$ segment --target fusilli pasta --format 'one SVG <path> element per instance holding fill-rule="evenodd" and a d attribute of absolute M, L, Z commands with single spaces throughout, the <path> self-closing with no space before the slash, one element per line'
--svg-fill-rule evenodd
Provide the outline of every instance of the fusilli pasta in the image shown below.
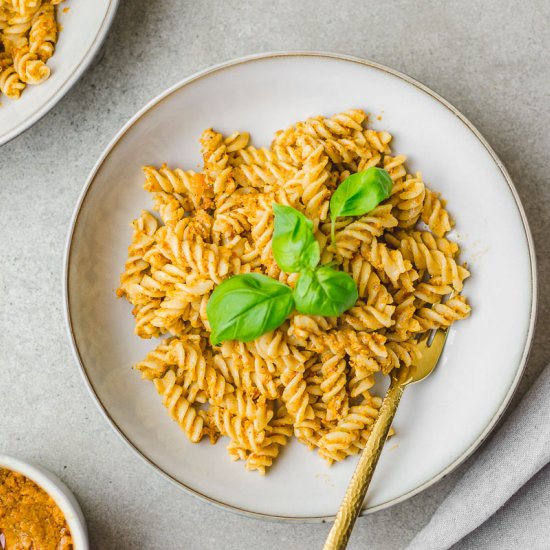
<path fill-rule="evenodd" d="M 404 155 L 391 156 L 391 134 L 368 129 L 365 112 L 355 108 L 328 118 L 314 117 L 276 134 L 271 148 L 254 148 L 246 132 L 236 132 L 226 137 L 208 128 L 200 139 L 205 168 L 199 173 L 178 168 L 144 166 L 145 187 L 153 196 L 155 215 L 145 211 L 133 223 L 133 234 L 118 294 L 133 304 L 137 335 L 143 338 L 170 335 L 134 367 L 155 384 L 169 412 L 193 443 L 207 435 L 213 443 L 221 436 L 229 437 L 228 452 L 232 460 L 243 460 L 247 469 L 264 473 L 293 435 L 332 464 L 363 449 L 382 402 L 372 392 L 376 373 L 387 374 L 403 365 L 409 365 L 420 355 L 414 341 L 422 333 L 468 317 L 471 308 L 460 293 L 470 272 L 458 261 L 459 246 L 445 236 L 453 224 L 439 195 L 427 188 L 421 174 L 407 174 Z M 261 272 L 294 287 L 298 275 L 280 272 L 271 251 L 274 201 L 294 207 L 312 220 L 323 263 L 332 262 L 351 275 L 357 285 L 359 300 L 338 319 L 293 313 L 280 327 L 252 342 L 228 341 L 212 347 L 206 305 L 214 288 L 230 275 Z M 329 204 L 332 193 L 350 173 L 374 166 L 386 168 L 393 182 L 392 196 L 364 216 L 337 219 L 334 245 L 330 241 Z M 29 63 L 47 58 L 55 34 L 51 28 L 39 39 L 33 34 L 53 12 L 45 5 L 31 7 L 16 11 L 23 18 L 36 13 L 28 47 Z M 3 80 L 15 88 L 28 77 L 22 63 Z"/>
<path fill-rule="evenodd" d="M 64 0 L 0 0 L 0 93 L 11 99 L 18 99 L 27 84 L 35 85 L 41 83 L 50 76 L 50 69 L 45 63 L 54 53 L 58 35 L 58 27 L 55 10 L 55 6 Z"/>

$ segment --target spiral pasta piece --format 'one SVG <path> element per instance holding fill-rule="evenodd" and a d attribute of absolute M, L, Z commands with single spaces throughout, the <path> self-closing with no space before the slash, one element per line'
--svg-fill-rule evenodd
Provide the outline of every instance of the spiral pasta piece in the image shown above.
<path fill-rule="evenodd" d="M 144 287 L 142 286 L 143 278 L 150 273 L 150 263 L 144 259 L 147 252 L 151 250 L 155 243 L 154 235 L 158 227 L 158 222 L 149 212 L 143 211 L 140 217 L 132 223 L 133 229 L 132 241 L 128 249 L 128 257 L 125 264 L 125 269 L 120 278 L 120 286 L 116 293 L 120 297 L 124 296 L 134 305 L 138 304 L 144 293 Z M 159 294 L 147 294 L 146 300 L 163 296 L 162 292 Z"/>
<path fill-rule="evenodd" d="M 8 13 L 7 22 L 3 29 L 2 42 L 6 51 L 9 53 L 13 53 L 16 48 L 26 45 L 28 42 L 27 34 L 32 26 L 32 19 L 37 7 L 29 8 L 23 12 L 16 10 L 12 13 Z"/>
<path fill-rule="evenodd" d="M 368 404 L 359 405 L 351 407 L 347 415 L 339 421 L 336 427 L 323 435 L 318 444 L 321 450 L 320 454 L 331 460 L 330 453 L 337 451 L 344 451 L 353 448 L 353 443 L 359 438 L 362 431 L 368 426 L 373 425 L 378 413 L 378 409 Z"/>
<path fill-rule="evenodd" d="M 418 310 L 416 318 L 424 330 L 429 330 L 439 328 L 445 328 L 449 326 L 455 321 L 467 318 L 470 314 L 471 309 L 462 295 L 452 296 L 447 302 L 436 304 L 431 308 L 424 307 Z"/>
<path fill-rule="evenodd" d="M 228 409 L 220 406 L 211 406 L 208 411 L 208 416 L 210 420 L 219 432 L 221 434 L 230 438 L 235 445 L 246 451 L 257 451 L 261 448 L 266 436 L 265 430 L 258 431 L 254 429 L 253 422 L 247 419 L 231 413 Z"/>
<path fill-rule="evenodd" d="M 452 225 L 450 217 L 448 213 L 445 209 L 445 202 L 439 199 L 438 194 L 430 190 L 426 190 L 422 214 L 422 221 L 427 224 L 432 232 L 438 237 L 444 237 L 445 233 L 451 230 Z"/>
<path fill-rule="evenodd" d="M 386 275 L 394 286 L 399 286 L 401 276 L 413 271 L 412 264 L 409 260 L 405 260 L 400 250 L 393 250 L 387 247 L 384 243 L 380 243 L 376 237 L 373 237 L 370 243 L 364 243 L 361 247 L 361 253 L 364 258 L 369 261 L 378 272 Z M 417 278 L 413 275 L 412 280 Z M 403 278 L 400 283 L 404 284 Z"/>
<path fill-rule="evenodd" d="M 274 460 L 278 455 L 282 446 L 286 445 L 293 434 L 293 420 L 284 407 L 280 407 L 275 418 L 269 427 L 268 433 L 265 439 L 257 450 L 250 453 L 246 459 L 246 469 L 252 471 L 256 470 L 263 476 L 267 468 L 271 466 Z"/>
<path fill-rule="evenodd" d="M 360 300 L 342 316 L 343 321 L 357 330 L 369 330 L 373 331 L 384 327 L 388 328 L 394 324 L 392 317 L 395 310 L 393 303 L 393 298 L 381 281 L 370 263 L 358 255 L 351 261 L 352 276 L 357 285 Z"/>
<path fill-rule="evenodd" d="M 389 203 L 377 207 L 367 214 L 354 221 L 348 222 L 347 220 L 338 225 L 335 236 L 335 246 L 337 254 L 343 258 L 348 259 L 354 256 L 359 250 L 362 245 L 372 243 L 373 237 L 380 237 L 385 231 L 394 227 L 398 224 L 398 220 L 392 215 L 392 207 Z"/>
<path fill-rule="evenodd" d="M 220 204 L 234 193 L 237 188 L 237 185 L 233 176 L 233 168 L 229 162 L 229 155 L 228 146 L 221 134 L 210 129 L 205 131 L 201 137 L 202 152 L 204 163 L 204 176 L 207 184 L 211 189 L 216 198 L 216 202 Z"/>
<path fill-rule="evenodd" d="M 198 174 L 192 171 L 184 171 L 180 169 L 173 170 L 168 168 L 166 164 L 163 164 L 160 169 L 150 166 L 144 166 L 143 170 L 146 180 L 143 188 L 152 193 L 162 192 L 172 194 L 180 203 L 185 210 L 190 211 L 198 209 L 207 201 L 207 196 L 210 195 L 210 188 L 202 174 Z"/>
<path fill-rule="evenodd" d="M 437 278 L 445 285 L 451 285 L 456 291 L 460 292 L 463 287 L 463 282 L 470 274 L 466 268 L 457 264 L 455 260 L 438 250 L 431 250 L 423 243 L 419 243 L 414 238 L 406 237 L 401 242 L 400 249 L 404 259 L 409 261 L 419 270 L 426 270 L 432 278 Z"/>
<path fill-rule="evenodd" d="M 327 219 L 329 208 L 330 193 L 329 188 L 331 180 L 331 174 L 329 168 L 329 160 L 324 151 L 322 146 L 317 146 L 307 157 L 304 162 L 304 168 L 296 174 L 297 175 L 285 185 L 285 189 L 289 190 L 291 194 L 297 194 L 300 198 L 301 203 L 307 216 L 314 220 L 323 221 Z"/>
<path fill-rule="evenodd" d="M 168 357 L 178 368 L 178 373 L 185 373 L 184 380 L 184 387 L 189 387 L 192 383 L 196 383 L 199 389 L 205 391 L 208 397 L 214 403 L 223 403 L 225 395 L 234 391 L 234 387 L 228 383 L 225 377 L 213 366 L 208 357 L 205 356 L 200 346 L 200 336 L 193 336 L 181 337 L 171 341 Z"/>
<path fill-rule="evenodd" d="M 229 162 L 234 167 L 233 172 L 236 182 L 243 188 L 252 188 L 271 191 L 278 187 L 279 183 L 287 179 L 296 173 L 295 166 L 277 158 L 275 154 L 265 148 L 259 149 L 252 146 L 236 150 L 230 157 Z"/>
<path fill-rule="evenodd" d="M 323 364 L 322 369 L 323 380 L 320 386 L 323 393 L 322 398 L 327 407 L 327 416 L 329 420 L 340 418 L 345 415 L 348 409 L 349 397 L 346 390 L 347 374 L 347 363 L 341 356 L 335 355 L 331 357 L 322 357 Z"/>
<path fill-rule="evenodd" d="M 301 133 L 315 137 L 329 139 L 338 136 L 348 136 L 354 131 L 363 131 L 362 123 L 366 120 L 365 112 L 360 109 L 353 109 L 337 114 L 330 118 L 316 117 L 312 117 L 303 122 L 296 123 L 296 130 Z"/>
<path fill-rule="evenodd" d="M 400 181 L 393 186 L 389 202 L 393 207 L 392 211 L 400 227 L 407 228 L 415 226 L 422 213 L 426 189 L 419 172 L 415 176 L 406 175 L 406 178 Z"/>
<path fill-rule="evenodd" d="M 41 0 L 5 0 L 4 3 L 11 6 L 12 10 L 19 14 L 24 16 L 34 12 L 40 6 Z"/>
<path fill-rule="evenodd" d="M 182 387 L 176 383 L 176 375 L 172 370 L 168 370 L 161 378 L 154 379 L 153 382 L 158 392 L 162 397 L 163 403 L 168 410 L 169 414 L 180 426 L 191 442 L 195 443 L 200 441 L 204 434 L 204 415 L 193 406 L 183 395 L 184 391 Z"/>
<path fill-rule="evenodd" d="M 57 38 L 58 27 L 55 18 L 55 11 L 53 3 L 49 2 L 44 2 L 34 15 L 32 21 L 28 39 L 29 43 L 30 52 L 37 55 L 44 63 L 53 55 Z"/>
<path fill-rule="evenodd" d="M 147 380 L 153 380 L 157 378 L 162 378 L 166 372 L 170 368 L 170 364 L 167 360 L 167 355 L 170 351 L 170 347 L 168 341 L 165 341 L 160 344 L 153 350 L 148 353 L 145 359 L 135 364 L 134 368 L 140 371 L 143 378 Z"/>
<path fill-rule="evenodd" d="M 7 52 L 0 53 L 0 92 L 10 99 L 18 99 L 26 85 L 20 78 L 13 64 L 13 61 L 11 57 Z"/>

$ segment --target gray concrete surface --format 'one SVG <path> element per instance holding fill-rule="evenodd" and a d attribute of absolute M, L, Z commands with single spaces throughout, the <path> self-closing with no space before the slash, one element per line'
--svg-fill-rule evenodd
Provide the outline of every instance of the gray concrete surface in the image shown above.
<path fill-rule="evenodd" d="M 548 26 L 550 4 L 544 0 L 518 1 L 340 1 L 290 0 L 246 2 L 163 0 L 123 0 L 105 46 L 104 56 L 48 115 L 24 134 L 0 149 L 0 386 L 0 450 L 39 462 L 61 476 L 77 495 L 87 517 L 94 549 L 272 549 L 320 549 L 329 526 L 265 523 L 224 512 L 187 495 L 157 475 L 119 440 L 96 409 L 79 375 L 67 341 L 62 312 L 62 258 L 70 217 L 89 170 L 111 137 L 146 101 L 187 75 L 221 61 L 256 52 L 289 49 L 329 50 L 357 55 L 386 64 L 415 77 L 443 95 L 473 121 L 502 158 L 515 181 L 530 220 L 538 250 L 540 293 L 539 323 L 527 371 L 516 396 L 516 402 L 550 358 L 550 340 L 546 331 L 550 321 L 550 188 L 548 180 L 550 141 Z M 404 503 L 365 518 L 358 523 L 349 548 L 401 549 L 427 521 L 468 464 L 441 482 Z"/>

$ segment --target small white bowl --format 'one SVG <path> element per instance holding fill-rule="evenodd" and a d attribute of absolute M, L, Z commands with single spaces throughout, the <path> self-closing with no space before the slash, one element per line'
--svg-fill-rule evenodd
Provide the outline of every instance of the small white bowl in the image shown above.
<path fill-rule="evenodd" d="M 85 519 L 81 509 L 77 501 L 74 496 L 68 488 L 57 476 L 35 464 L 22 461 L 0 453 L 0 468 L 12 470 L 21 474 L 32 480 L 45 491 L 52 498 L 64 515 L 72 536 L 75 550 L 89 550 L 89 543 Z"/>

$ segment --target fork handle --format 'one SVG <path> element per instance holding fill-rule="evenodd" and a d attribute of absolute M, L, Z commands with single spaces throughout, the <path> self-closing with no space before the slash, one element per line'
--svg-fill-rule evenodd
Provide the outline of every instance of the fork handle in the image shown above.
<path fill-rule="evenodd" d="M 324 550 L 345 550 L 355 522 L 362 508 L 367 490 L 369 486 L 389 431 L 405 388 L 405 385 L 392 378 L 390 386 L 381 406 L 377 417 L 353 475 L 330 532 L 324 546 Z"/>

